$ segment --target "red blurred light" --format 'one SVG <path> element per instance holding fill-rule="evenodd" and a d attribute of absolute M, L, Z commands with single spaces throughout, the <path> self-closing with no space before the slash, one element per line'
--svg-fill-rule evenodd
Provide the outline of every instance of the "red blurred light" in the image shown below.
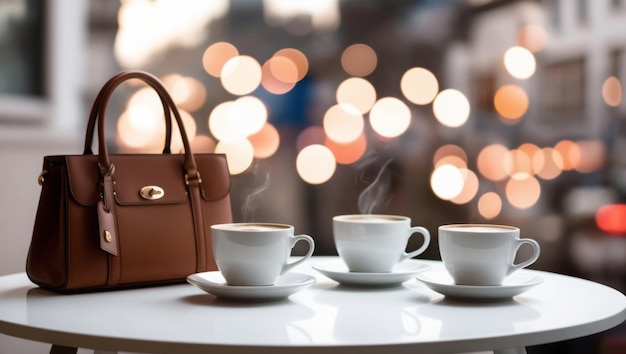
<path fill-rule="evenodd" d="M 599 229 L 609 234 L 622 236 L 626 236 L 626 204 L 614 204 L 610 205 L 607 205 L 597 210 L 595 217 L 596 223 Z"/>

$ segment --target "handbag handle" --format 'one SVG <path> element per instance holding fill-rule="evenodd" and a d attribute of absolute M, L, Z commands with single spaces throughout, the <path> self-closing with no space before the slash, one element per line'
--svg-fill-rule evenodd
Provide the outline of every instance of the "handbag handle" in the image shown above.
<path fill-rule="evenodd" d="M 185 154 L 184 163 L 188 179 L 199 179 L 197 165 L 191 151 L 190 144 L 179 112 L 173 100 L 158 78 L 146 72 L 130 70 L 132 71 L 124 71 L 112 77 L 103 87 L 99 93 L 93 105 L 88 124 L 85 145 L 84 154 L 92 154 L 91 147 L 96 120 L 98 124 L 98 149 L 100 169 L 103 175 L 113 169 L 109 156 L 104 135 L 105 128 L 104 119 L 108 102 L 115 88 L 125 81 L 131 79 L 140 79 L 150 86 L 156 91 L 160 98 L 164 109 L 166 124 L 166 136 L 165 147 L 163 153 L 169 153 L 171 140 L 171 112 L 174 114 L 181 136 Z"/>
<path fill-rule="evenodd" d="M 122 71 L 107 81 L 98 94 L 92 107 L 87 125 L 83 155 L 93 155 L 92 147 L 92 143 L 96 124 L 101 107 L 102 98 L 106 92 L 112 91 L 120 84 L 116 81 L 119 80 L 126 81 L 123 77 L 129 73 L 129 71 Z M 163 152 L 163 154 L 167 154 L 171 153 L 171 117 L 170 110 L 165 101 L 159 96 L 164 108 L 166 129 L 165 134 L 165 142 Z M 106 101 L 105 105 L 109 103 Z"/>

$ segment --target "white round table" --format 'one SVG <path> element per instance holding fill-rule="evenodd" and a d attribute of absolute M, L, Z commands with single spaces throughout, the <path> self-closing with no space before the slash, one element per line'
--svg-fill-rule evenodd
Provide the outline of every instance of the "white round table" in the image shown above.
<path fill-rule="evenodd" d="M 543 278 L 542 283 L 508 301 L 490 302 L 469 302 L 447 299 L 413 278 L 399 286 L 387 288 L 354 288 L 341 285 L 310 267 L 317 262 L 327 262 L 334 257 L 315 257 L 294 270 L 316 276 L 317 282 L 281 301 L 258 303 L 242 303 L 220 299 L 188 284 L 76 295 L 60 295 L 43 290 L 33 285 L 24 273 L 0 276 L 0 333 L 53 344 L 58 347 L 89 348 L 99 351 L 119 351 L 177 353 L 225 353 L 250 354 L 273 353 L 358 354 L 447 353 L 492 350 L 503 353 L 524 353 L 527 346 L 567 340 L 600 332 L 616 326 L 626 319 L 626 296 L 612 288 L 586 280 L 547 272 L 525 270 Z M 426 272 L 442 270 L 442 263 L 435 261 L 422 261 L 432 267 Z"/>

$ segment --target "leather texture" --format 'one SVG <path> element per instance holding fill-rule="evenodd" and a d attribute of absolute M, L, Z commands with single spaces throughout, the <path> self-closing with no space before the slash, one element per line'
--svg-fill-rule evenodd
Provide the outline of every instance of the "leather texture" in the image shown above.
<path fill-rule="evenodd" d="M 157 78 L 143 71 L 124 71 L 111 78 L 103 87 L 95 100 L 87 127 L 84 152 L 80 155 L 45 156 L 43 162 L 44 178 L 26 265 L 27 274 L 34 283 L 44 288 L 62 292 L 117 289 L 129 287 L 181 282 L 190 274 L 217 269 L 211 249 L 210 225 L 232 222 L 230 195 L 230 176 L 225 156 L 221 154 L 193 154 L 179 113 L 170 96 Z M 108 154 L 104 130 L 105 109 L 111 95 L 117 86 L 128 79 L 141 79 L 159 93 L 164 108 L 166 129 L 165 147 L 162 154 Z M 179 126 L 185 154 L 170 154 L 171 118 Z M 90 149 L 97 122 L 98 154 L 94 155 Z M 149 198 L 153 189 L 159 198 Z M 142 187 L 149 192 L 142 197 Z"/>

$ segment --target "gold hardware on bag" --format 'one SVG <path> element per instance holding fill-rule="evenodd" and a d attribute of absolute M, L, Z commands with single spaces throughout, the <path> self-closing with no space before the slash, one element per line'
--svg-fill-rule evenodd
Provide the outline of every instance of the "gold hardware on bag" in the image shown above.
<path fill-rule="evenodd" d="M 110 232 L 105 230 L 104 233 L 104 237 L 106 242 L 111 242 L 112 240 L 112 236 Z"/>
<path fill-rule="evenodd" d="M 189 178 L 188 174 L 185 174 L 185 181 L 186 185 L 189 185 Z M 200 174 L 198 171 L 197 174 L 198 183 L 202 183 L 202 178 L 201 180 Z"/>
<path fill-rule="evenodd" d="M 45 180 L 45 175 L 49 172 L 46 170 L 44 170 L 39 174 L 38 179 L 38 183 L 40 186 L 43 185 L 43 184 Z"/>
<path fill-rule="evenodd" d="M 164 195 L 164 191 L 162 187 L 151 185 L 153 186 L 145 186 L 141 188 L 140 193 L 141 197 L 148 200 L 156 200 L 162 198 Z"/>

